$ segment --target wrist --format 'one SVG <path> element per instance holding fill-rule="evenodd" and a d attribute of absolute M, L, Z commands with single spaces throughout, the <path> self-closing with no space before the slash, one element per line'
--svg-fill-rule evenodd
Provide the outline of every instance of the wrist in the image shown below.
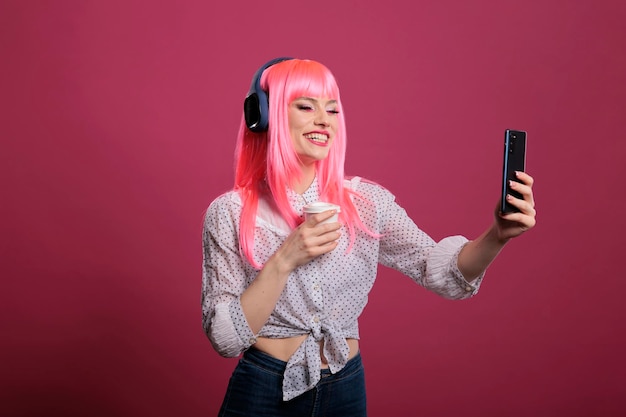
<path fill-rule="evenodd" d="M 506 245 L 511 238 L 506 236 L 502 233 L 502 229 L 501 229 L 496 221 L 492 225 L 485 235 L 486 239 L 493 242 L 494 244 L 502 247 Z"/>
<path fill-rule="evenodd" d="M 280 249 L 270 257 L 266 263 L 264 269 L 267 268 L 271 269 L 273 271 L 273 275 L 280 277 L 286 277 L 295 269 L 282 254 Z"/>

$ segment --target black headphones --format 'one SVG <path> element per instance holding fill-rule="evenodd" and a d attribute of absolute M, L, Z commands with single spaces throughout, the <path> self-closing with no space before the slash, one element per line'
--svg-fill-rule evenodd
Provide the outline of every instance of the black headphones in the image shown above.
<path fill-rule="evenodd" d="M 260 68 L 256 72 L 253 77 L 250 89 L 244 101 L 244 115 L 247 127 L 254 132 L 262 132 L 267 131 L 269 119 L 269 102 L 268 93 L 261 88 L 260 81 L 263 71 L 269 67 L 280 62 L 293 59 L 289 57 L 276 58 L 266 63 Z"/>

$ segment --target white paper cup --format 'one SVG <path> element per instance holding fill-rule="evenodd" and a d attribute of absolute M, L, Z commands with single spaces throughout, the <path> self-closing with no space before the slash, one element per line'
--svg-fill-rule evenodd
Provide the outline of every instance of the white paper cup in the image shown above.
<path fill-rule="evenodd" d="M 312 215 L 333 209 L 337 211 L 337 213 L 328 219 L 318 224 L 322 224 L 334 222 L 338 222 L 338 214 L 340 211 L 340 206 L 334 204 L 318 201 L 309 204 L 303 207 L 304 216 L 306 221 Z"/>

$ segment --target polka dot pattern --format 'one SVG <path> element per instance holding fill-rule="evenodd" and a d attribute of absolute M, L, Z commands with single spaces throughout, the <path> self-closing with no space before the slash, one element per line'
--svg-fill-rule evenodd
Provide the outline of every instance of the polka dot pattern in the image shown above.
<path fill-rule="evenodd" d="M 259 272 L 240 254 L 238 237 L 241 202 L 237 193 L 231 191 L 217 198 L 208 208 L 203 229 L 203 265 L 202 298 L 203 326 L 215 349 L 224 356 L 236 356 L 256 342 L 256 337 L 280 338 L 309 335 L 288 362 L 283 384 L 284 399 L 288 400 L 315 386 L 320 378 L 321 361 L 318 342 L 324 340 L 324 353 L 332 373 L 341 370 L 348 361 L 349 349 L 346 338 L 359 338 L 358 319 L 366 304 L 368 295 L 375 281 L 378 264 L 398 270 L 420 285 L 445 297 L 455 299 L 471 297 L 478 291 L 482 277 L 469 285 L 456 266 L 457 256 L 467 239 L 460 236 L 449 237 L 437 243 L 414 223 L 396 202 L 394 196 L 382 186 L 355 177 L 346 184 L 366 199 L 353 198 L 361 219 L 370 230 L 382 235 L 378 240 L 358 230 L 353 247 L 348 252 L 349 238 L 345 225 L 338 247 L 332 252 L 319 257 L 293 271 L 271 316 L 258 334 L 253 334 L 242 311 L 239 297 Z M 276 251 L 290 232 L 289 227 L 263 200 L 259 205 L 255 235 L 255 261 L 262 265 Z M 318 185 L 316 180 L 303 195 L 289 193 L 292 208 L 302 215 L 302 206 L 319 199 Z"/>

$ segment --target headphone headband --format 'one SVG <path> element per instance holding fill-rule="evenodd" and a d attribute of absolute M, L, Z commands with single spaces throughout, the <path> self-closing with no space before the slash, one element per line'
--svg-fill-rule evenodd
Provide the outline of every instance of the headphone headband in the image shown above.
<path fill-rule="evenodd" d="M 270 60 L 260 68 L 254 74 L 250 88 L 244 102 L 244 115 L 247 127 L 254 132 L 262 132 L 267 131 L 269 119 L 269 102 L 268 93 L 262 89 L 260 84 L 262 74 L 267 68 L 280 62 L 293 59 L 289 57 L 281 57 Z"/>

